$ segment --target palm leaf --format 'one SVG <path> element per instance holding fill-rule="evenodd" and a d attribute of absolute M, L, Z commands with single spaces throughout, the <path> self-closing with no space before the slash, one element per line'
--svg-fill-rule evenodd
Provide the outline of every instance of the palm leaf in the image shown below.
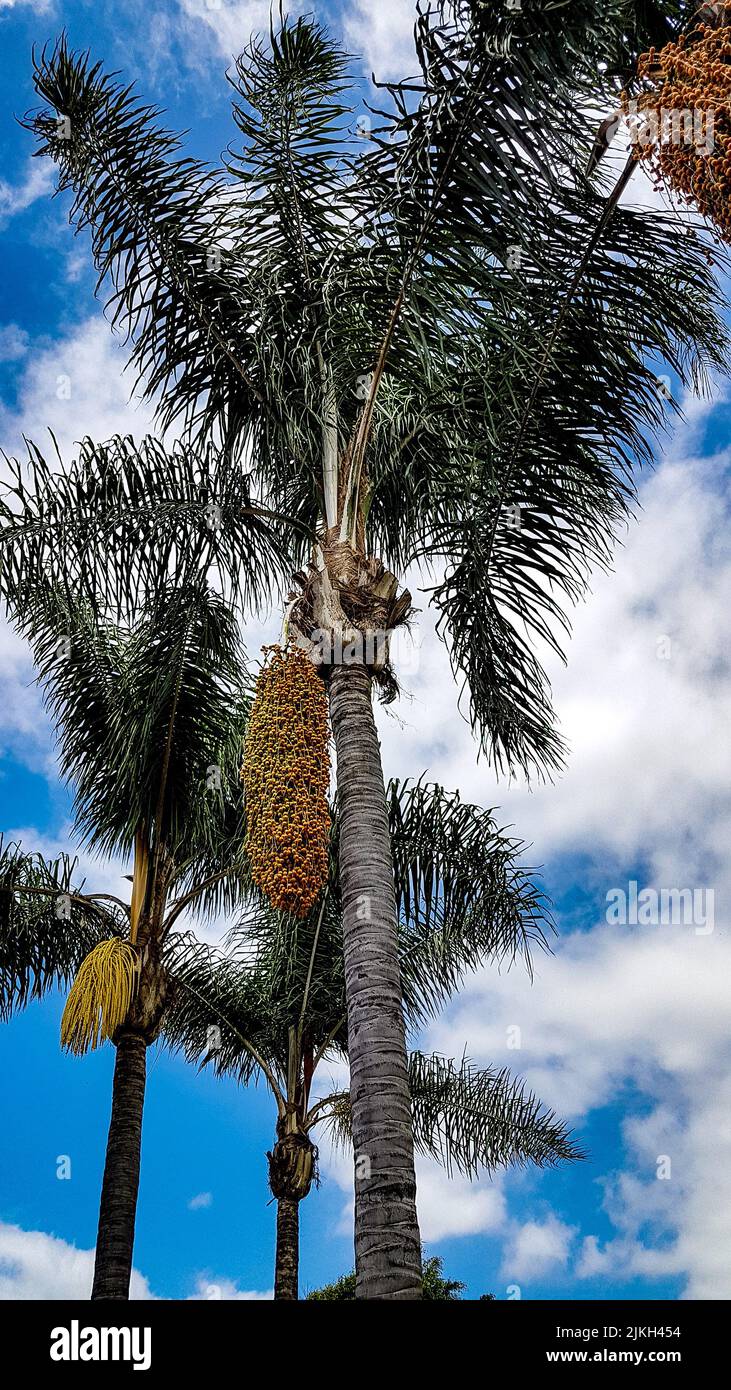
<path fill-rule="evenodd" d="M 520 861 L 525 850 L 523 843 L 500 830 L 494 816 L 433 784 L 395 780 L 388 787 L 389 823 L 399 924 L 399 950 L 406 1016 L 413 1026 L 435 1011 L 458 987 L 465 974 L 487 958 L 499 964 L 523 956 L 530 970 L 531 946 L 547 947 L 546 929 L 552 929 L 547 900 Z"/>
<path fill-rule="evenodd" d="M 512 1078 L 507 1070 L 479 1069 L 464 1057 L 459 1065 L 442 1057 L 414 1052 L 409 1055 L 409 1081 L 416 1150 L 437 1160 L 451 1176 L 453 1168 L 469 1177 L 478 1177 L 481 1170 L 491 1173 L 500 1167 L 533 1163 L 542 1168 L 585 1158 L 585 1152 L 574 1142 L 567 1127 L 528 1090 L 523 1082 Z M 345 1145 L 351 1143 L 349 1094 L 344 1091 L 331 1098 L 330 1109 L 322 1113 L 336 1144 Z"/>
<path fill-rule="evenodd" d="M 123 937 L 129 928 L 124 904 L 84 892 L 85 885 L 77 877 L 77 861 L 64 854 L 50 860 L 37 853 L 24 852 L 20 845 L 8 842 L 0 835 L 0 1019 L 6 1020 L 33 999 L 42 997 L 51 989 L 70 984 L 83 960 L 100 942 Z"/>

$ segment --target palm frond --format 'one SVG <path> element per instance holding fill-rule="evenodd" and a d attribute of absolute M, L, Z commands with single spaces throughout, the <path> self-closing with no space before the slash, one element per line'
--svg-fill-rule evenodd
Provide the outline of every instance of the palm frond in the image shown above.
<path fill-rule="evenodd" d="M 264 1075 L 275 1092 L 286 1073 L 286 1052 L 282 1055 L 282 1039 L 272 1012 L 265 984 L 256 971 L 245 969 L 218 950 L 198 941 L 190 933 L 169 937 L 165 951 L 165 963 L 172 986 L 171 1000 L 163 1021 L 163 1036 L 170 1047 L 183 1052 L 187 1060 L 202 1066 L 210 1061 L 216 1075 L 233 1074 L 243 1085 Z"/>
<path fill-rule="evenodd" d="M 210 445 L 197 448 L 178 442 L 167 448 L 150 436 L 137 444 L 130 438 L 117 436 L 102 444 L 82 439 L 76 459 L 64 462 L 54 447 L 47 459 L 36 444 L 27 441 L 27 456 L 19 461 L 4 456 L 5 475 L 0 493 L 0 593 L 18 607 L 27 589 L 41 580 L 66 584 L 98 610 L 112 609 L 122 617 L 133 615 L 143 597 L 177 573 L 217 571 L 229 594 L 247 607 L 268 599 L 289 577 L 290 556 L 282 520 L 253 499 L 244 469 Z"/>
<path fill-rule="evenodd" d="M 521 1080 L 513 1078 L 507 1070 L 478 1069 L 465 1057 L 459 1065 L 436 1055 L 427 1056 L 415 1051 L 409 1057 L 409 1080 L 416 1143 L 419 1149 L 437 1159 L 450 1173 L 453 1167 L 468 1175 L 476 1175 L 482 1167 L 489 1172 L 512 1163 L 550 1167 L 585 1157 L 584 1152 L 572 1139 L 567 1127 L 529 1091 Z"/>
<path fill-rule="evenodd" d="M 37 853 L 24 852 L 21 846 L 0 837 L 0 1019 L 5 1020 L 33 999 L 43 997 L 50 989 L 70 985 L 84 959 L 100 942 L 123 937 L 128 929 L 128 916 L 123 904 L 85 893 L 85 884 L 77 875 L 77 861 L 64 854 L 50 860 Z"/>
<path fill-rule="evenodd" d="M 104 853 L 130 853 L 139 826 L 151 827 L 180 866 L 197 857 L 211 863 L 221 852 L 221 831 L 228 812 L 227 798 L 238 797 L 238 769 L 247 699 L 238 623 L 232 608 L 197 578 L 186 584 L 183 577 L 151 594 L 129 628 L 104 620 L 71 591 L 43 582 L 26 591 L 24 609 L 15 615 L 18 628 L 30 639 L 41 683 L 57 730 L 61 771 L 73 786 L 76 829 L 90 845 Z"/>
<path fill-rule="evenodd" d="M 413 542 L 412 556 L 446 571 L 431 597 L 457 673 L 466 679 L 473 724 L 498 765 L 552 771 L 562 761 L 541 648 L 562 653 L 571 605 L 584 594 L 593 567 L 608 564 L 613 540 L 631 511 L 635 467 L 648 460 L 667 411 L 656 380 L 664 362 L 689 386 L 701 384 L 728 359 L 719 287 L 710 268 L 707 239 L 692 219 L 625 208 L 585 176 L 598 104 L 618 102 L 607 69 L 625 55 L 642 27 L 633 7 L 616 0 L 599 13 L 587 0 L 561 12 L 561 23 L 547 21 L 543 7 L 527 3 L 518 11 L 475 3 L 421 7 L 416 34 L 419 77 L 386 87 L 392 108 L 384 112 L 375 151 L 364 163 L 371 182 L 373 215 L 368 227 L 373 266 L 389 264 L 398 289 L 381 319 L 371 391 L 368 512 L 371 530 L 404 559 L 404 535 Z"/>
<path fill-rule="evenodd" d="M 544 660 L 548 652 L 563 655 L 570 614 L 631 514 L 637 469 L 650 459 L 669 410 L 656 378 L 667 367 L 686 385 L 700 387 L 729 360 L 720 289 L 709 260 L 726 263 L 692 218 L 633 209 L 618 201 L 626 173 L 612 191 L 586 170 L 594 141 L 597 106 L 617 107 L 617 77 L 631 68 L 639 50 L 686 22 L 691 4 L 609 0 L 599 15 L 590 0 L 550 11 L 528 0 L 517 11 L 472 0 L 417 6 L 414 78 L 388 85 L 359 154 L 344 55 L 311 20 L 286 21 L 247 47 L 234 68 L 234 117 L 243 142 L 228 154 L 229 178 L 178 156 L 179 140 L 161 128 L 156 113 L 63 41 L 36 63 L 36 87 L 48 105 L 28 122 L 76 195 L 71 220 L 91 227 L 99 275 L 112 278 L 112 316 L 130 333 L 149 391 L 163 390 L 163 419 L 181 411 L 190 427 L 226 443 L 226 456 L 246 457 L 268 503 L 305 528 L 286 535 L 292 554 L 323 519 L 359 517 L 364 540 L 395 570 L 416 559 L 428 574 L 442 572 L 431 598 L 458 677 L 466 683 L 472 724 L 496 765 L 551 774 L 563 761 Z M 211 229 L 226 249 L 217 270 L 203 264 Z"/>
<path fill-rule="evenodd" d="M 507 1070 L 478 1069 L 465 1057 L 459 1065 L 440 1056 L 412 1052 L 409 1057 L 409 1081 L 416 1150 L 437 1160 L 450 1175 L 454 1169 L 469 1177 L 478 1177 L 481 1170 L 491 1173 L 504 1166 L 533 1163 L 542 1168 L 585 1158 L 585 1151 L 574 1142 L 567 1127 L 527 1089 L 524 1082 L 513 1078 Z M 347 1091 L 328 1098 L 329 1108 L 322 1115 L 335 1144 L 344 1147 L 352 1142 L 350 1126 L 350 1099 Z"/>
<path fill-rule="evenodd" d="M 394 780 L 388 786 L 389 823 L 399 924 L 399 949 L 406 1016 L 413 1026 L 435 1011 L 459 985 L 465 974 L 485 960 L 510 963 L 520 954 L 530 968 L 531 946 L 547 946 L 546 930 L 552 928 L 548 902 L 528 870 L 520 864 L 525 844 L 500 830 L 492 812 L 471 805 L 431 783 Z"/>
<path fill-rule="evenodd" d="M 262 398 L 262 384 L 247 332 L 251 320 L 245 270 L 230 263 L 231 231 L 228 190 L 223 172 L 179 154 L 181 139 L 160 125 L 160 112 L 139 99 L 131 86 L 124 86 L 85 53 L 72 53 L 64 37 L 34 58 L 34 86 L 44 105 L 24 120 L 36 138 L 38 155 L 50 155 L 59 169 L 59 191 L 73 190 L 70 219 L 75 229 L 89 228 L 99 287 L 108 286 L 107 311 L 113 326 L 132 342 L 132 365 L 146 394 L 157 401 L 163 426 L 180 417 L 186 427 L 204 430 L 224 417 L 228 433 L 233 426 L 244 431 Z"/>

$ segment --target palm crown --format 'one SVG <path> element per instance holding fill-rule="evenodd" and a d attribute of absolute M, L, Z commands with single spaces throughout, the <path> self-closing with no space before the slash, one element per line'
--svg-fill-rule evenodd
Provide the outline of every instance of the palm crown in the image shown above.
<path fill-rule="evenodd" d="M 131 338 L 133 362 L 164 423 L 180 418 L 195 438 L 218 441 L 234 465 L 244 507 L 252 487 L 297 524 L 286 535 L 294 561 L 317 531 L 380 554 L 397 572 L 414 560 L 439 573 L 430 597 L 457 669 L 467 679 L 474 722 L 497 759 L 509 765 L 555 767 L 562 754 L 534 638 L 560 650 L 567 602 L 582 593 L 591 564 L 607 562 L 612 534 L 628 511 L 633 463 L 647 457 L 666 405 L 655 378 L 661 360 L 690 382 L 726 356 L 716 288 L 702 235 L 690 223 L 617 205 L 585 171 L 598 103 L 617 102 L 616 75 L 627 76 L 642 44 L 684 15 L 686 6 L 631 5 L 614 0 L 598 19 L 590 3 L 574 4 L 559 26 L 546 25 L 533 4 L 511 13 L 476 3 L 422 7 L 416 27 L 416 78 L 386 88 L 383 111 L 366 111 L 348 81 L 345 56 L 316 24 L 285 21 L 266 46 L 254 40 L 233 70 L 235 138 L 221 170 L 184 157 L 159 115 L 87 57 L 69 53 L 64 41 L 36 62 L 36 87 L 48 105 L 28 121 L 74 195 L 72 222 L 90 228 L 100 281 L 110 285 L 112 322 Z M 219 540 L 219 558 L 236 582 L 254 581 L 237 527 Z"/>
<path fill-rule="evenodd" d="M 99 942 L 127 939 L 141 947 L 156 960 L 171 929 L 187 907 L 205 915 L 240 901 L 249 878 L 240 843 L 241 816 L 238 773 L 247 702 L 238 627 L 234 613 L 191 567 L 177 582 L 147 593 L 134 618 L 124 622 L 104 617 L 86 601 L 50 582 L 27 584 L 19 628 L 29 639 L 55 728 L 62 773 L 72 785 L 75 829 L 91 849 L 107 856 L 133 854 L 134 870 L 129 904 L 109 894 L 90 893 L 76 879 L 76 863 L 64 854 L 51 863 L 14 845 L 2 846 L 3 1006 L 6 1010 L 74 975 Z M 104 991 L 87 1001 L 94 1015 L 100 1009 L 103 1036 L 112 1036 L 104 1021 L 108 1000 Z"/>

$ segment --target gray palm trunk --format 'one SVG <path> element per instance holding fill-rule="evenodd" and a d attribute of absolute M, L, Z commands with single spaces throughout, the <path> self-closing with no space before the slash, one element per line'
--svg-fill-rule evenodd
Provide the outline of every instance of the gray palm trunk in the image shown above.
<path fill-rule="evenodd" d="M 365 666 L 355 664 L 334 667 L 329 680 L 330 713 L 337 758 L 340 875 L 342 902 L 355 1184 L 356 1297 L 375 1299 L 419 1299 L 422 1293 L 420 1236 L 417 1217 L 414 1153 L 397 938 L 397 920 L 387 810 L 379 744 L 371 700 L 371 678 Z"/>

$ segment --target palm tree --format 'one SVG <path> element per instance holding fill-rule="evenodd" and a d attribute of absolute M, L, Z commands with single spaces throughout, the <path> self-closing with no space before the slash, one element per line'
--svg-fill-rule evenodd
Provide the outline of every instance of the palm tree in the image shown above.
<path fill-rule="evenodd" d="M 340 880 L 337 870 L 341 827 L 334 817 L 329 882 L 320 902 L 303 920 L 274 909 L 263 895 L 255 894 L 229 936 L 227 954 L 193 940 L 182 946 L 174 968 L 182 984 L 164 1018 L 164 1039 L 200 1066 L 210 1060 L 217 1075 L 233 1074 L 243 1085 L 263 1078 L 277 1105 L 276 1139 L 268 1157 L 270 1189 L 277 1203 L 275 1299 L 298 1299 L 299 1206 L 317 1179 L 316 1130 L 326 1125 L 340 1143 L 352 1142 L 352 1093 L 339 1087 L 316 1094 L 318 1076 L 331 1063 L 348 1058 Z M 516 864 L 522 845 L 499 830 L 491 814 L 425 783 L 393 783 L 389 786 L 388 809 L 399 927 L 399 954 L 407 1028 L 412 1031 L 441 1008 L 469 969 L 486 957 L 500 964 L 522 954 L 530 965 L 530 943 L 544 944 L 545 903 L 527 873 Z M 408 1073 L 416 1149 L 470 1176 L 512 1163 L 546 1166 L 582 1157 L 563 1124 L 505 1070 L 476 1069 L 465 1055 L 460 1063 L 416 1050 L 409 1054 Z"/>
<path fill-rule="evenodd" d="M 15 624 L 30 640 L 57 733 L 62 773 L 73 786 L 75 828 L 85 843 L 100 854 L 134 857 L 129 903 L 104 893 L 89 893 L 75 879 L 75 863 L 65 855 L 50 863 L 16 845 L 2 845 L 0 856 L 0 1013 L 7 1015 L 31 997 L 75 976 L 62 1021 L 62 1043 L 77 1054 L 110 1040 L 116 1048 L 111 1115 L 102 1188 L 92 1299 L 128 1298 L 139 1175 L 147 1048 L 158 1036 L 171 988 L 170 958 L 179 947 L 174 925 L 186 908 L 208 913 L 231 907 L 247 877 L 240 845 L 238 770 L 246 704 L 237 621 L 232 610 L 193 573 L 179 572 L 176 582 L 147 597 L 127 623 L 106 620 L 83 599 L 50 583 L 28 585 Z"/>
<path fill-rule="evenodd" d="M 421 1281 L 407 1068 L 384 783 L 371 699 L 374 684 L 393 695 L 386 636 L 409 617 L 410 599 L 399 579 L 413 563 L 428 577 L 439 630 L 467 687 L 472 725 L 497 767 L 552 773 L 563 759 L 540 649 L 562 650 L 568 605 L 584 593 L 592 565 L 609 562 L 613 534 L 632 508 L 634 466 L 649 458 L 668 406 L 656 378 L 665 363 L 690 385 L 728 356 L 718 293 L 702 230 L 677 216 L 630 209 L 618 201 L 635 162 L 609 190 L 593 158 L 596 107 L 617 105 L 619 87 L 632 88 L 638 54 L 683 23 L 692 7 L 679 0 L 608 0 L 599 16 L 590 0 L 552 11 L 484 5 L 481 0 L 442 0 L 417 7 L 413 77 L 385 88 L 382 111 L 369 110 L 349 79 L 347 58 L 318 25 L 302 18 L 247 46 L 231 73 L 237 141 L 218 170 L 186 157 L 155 111 L 87 56 L 70 53 L 63 39 L 35 61 L 35 87 L 45 106 L 26 121 L 59 170 L 59 188 L 73 191 L 71 222 L 87 229 L 112 321 L 131 341 L 132 363 L 164 426 L 177 420 L 189 437 L 219 445 L 244 496 L 261 493 L 260 526 L 271 511 L 293 520 L 278 532 L 298 576 L 290 597 L 289 628 L 323 665 L 336 747 L 345 960 L 355 1155 L 373 1174 L 356 1185 L 356 1262 L 359 1296 L 419 1298 Z M 241 536 L 223 526 L 218 558 L 236 585 Z M 135 530 L 135 544 L 157 544 L 150 515 Z M 175 488 L 155 480 L 149 498 Z M 391 1232 L 389 1259 L 384 1256 L 382 1229 Z M 76 547 L 82 568 L 96 558 Z"/>

